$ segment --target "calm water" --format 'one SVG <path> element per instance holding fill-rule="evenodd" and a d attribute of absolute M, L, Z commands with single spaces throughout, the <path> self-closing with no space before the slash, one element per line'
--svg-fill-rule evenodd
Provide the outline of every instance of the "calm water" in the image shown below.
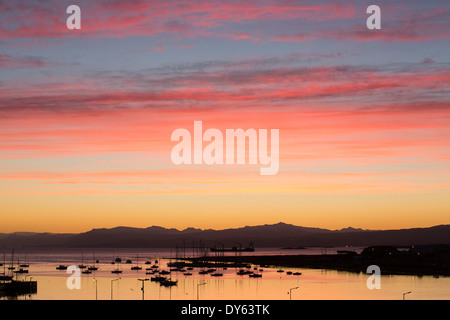
<path fill-rule="evenodd" d="M 369 275 L 362 273 L 339 272 L 331 270 L 284 268 L 284 271 L 301 272 L 303 275 L 295 276 L 277 272 L 278 268 L 265 268 L 261 273 L 263 278 L 251 278 L 235 274 L 238 269 L 230 268 L 226 270 L 220 270 L 224 277 L 213 277 L 209 274 L 203 275 L 198 274 L 198 269 L 191 270 L 192 276 L 186 276 L 179 272 L 171 272 L 170 279 L 179 281 L 176 287 L 162 287 L 157 282 L 145 281 L 145 299 L 154 300 L 189 300 L 202 299 L 220 300 L 233 299 L 258 300 L 288 300 L 290 288 L 299 288 L 292 290 L 292 299 L 402 299 L 404 292 L 413 292 L 406 299 L 450 299 L 450 278 L 446 277 L 435 278 L 428 276 L 381 276 L 381 290 L 369 290 L 366 285 Z M 40 250 L 14 250 L 14 264 L 19 259 L 20 263 L 30 263 L 29 274 L 17 277 L 20 279 L 32 279 L 38 282 L 37 294 L 17 297 L 19 299 L 97 299 L 108 299 L 135 300 L 142 299 L 142 282 L 138 280 L 153 277 L 145 274 L 145 269 L 151 266 L 144 263 L 149 260 L 154 264 L 155 258 L 159 260 L 160 269 L 169 269 L 166 264 L 170 261 L 174 261 L 175 252 L 163 249 L 124 249 L 120 250 L 104 249 L 94 249 Z M 81 289 L 68 289 L 66 283 L 70 274 L 55 269 L 60 263 L 65 265 L 80 264 L 93 265 L 95 260 L 99 260 L 98 271 L 81 275 Z M 254 254 L 315 254 L 326 253 L 324 248 L 312 248 L 305 250 L 259 249 Z M 6 252 L 6 268 L 11 264 L 11 251 Z M 123 259 L 121 264 L 112 265 L 111 261 L 116 257 Z M 111 270 L 119 268 L 123 271 L 120 275 L 111 274 Z M 136 263 L 143 268 L 139 271 L 130 270 Z M 326 248 L 327 254 L 333 254 L 337 249 Z M 133 264 L 125 264 L 125 259 L 131 259 Z M 0 262 L 3 262 L 3 253 L 1 253 Z M 173 257 L 173 259 L 162 259 L 162 257 Z M 358 252 L 361 248 L 352 248 Z"/>

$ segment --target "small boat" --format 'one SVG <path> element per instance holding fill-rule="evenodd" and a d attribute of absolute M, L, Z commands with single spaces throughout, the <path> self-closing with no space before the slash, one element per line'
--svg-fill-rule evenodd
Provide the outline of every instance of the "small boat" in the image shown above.
<path fill-rule="evenodd" d="M 263 276 L 260 274 L 249 274 L 249 277 L 256 278 L 260 278 Z"/>
<path fill-rule="evenodd" d="M 153 269 L 157 269 L 160 267 L 156 265 L 152 265 L 151 268 Z"/>
<path fill-rule="evenodd" d="M 163 270 L 158 273 L 160 274 L 168 274 L 172 273 L 169 271 Z"/>
<path fill-rule="evenodd" d="M 291 271 L 287 271 L 286 274 L 288 275 L 292 275 L 293 272 Z"/>
<path fill-rule="evenodd" d="M 212 273 L 211 276 L 218 277 L 220 277 L 224 275 L 221 273 Z"/>
<path fill-rule="evenodd" d="M 251 274 L 254 272 L 250 271 L 241 269 L 237 272 L 237 275 L 244 275 Z"/>
<path fill-rule="evenodd" d="M 145 264 L 147 265 L 151 264 L 151 261 L 146 261 Z"/>
<path fill-rule="evenodd" d="M 302 275 L 302 273 L 300 272 L 297 272 L 293 273 L 293 275 Z"/>
<path fill-rule="evenodd" d="M 120 270 L 120 265 L 119 267 L 111 271 L 112 274 L 121 274 L 122 272 L 121 268 Z"/>
<path fill-rule="evenodd" d="M 193 267 L 188 267 L 187 270 L 192 271 L 193 269 Z"/>
<path fill-rule="evenodd" d="M 191 273 L 187 272 L 183 274 L 186 276 L 190 276 L 193 274 Z"/>
<path fill-rule="evenodd" d="M 131 264 L 132 262 L 132 260 L 128 259 L 127 259 L 125 263 L 127 264 Z"/>
<path fill-rule="evenodd" d="M 30 266 L 28 265 L 30 264 L 26 263 L 26 259 L 24 264 L 20 264 L 20 267 L 23 268 L 27 268 Z"/>
<path fill-rule="evenodd" d="M 200 272 L 198 273 L 203 275 L 204 274 L 208 274 L 209 272 L 205 270 L 201 270 L 203 271 L 198 271 Z"/>
<path fill-rule="evenodd" d="M 163 281 L 167 279 L 166 277 L 158 276 L 154 276 L 156 277 L 151 277 L 151 279 L 150 280 L 154 282 L 159 282 Z"/>
<path fill-rule="evenodd" d="M 13 271 L 14 273 L 19 274 L 23 274 L 28 273 L 28 270 L 21 268 L 19 270 Z"/>
<path fill-rule="evenodd" d="M 58 270 L 67 270 L 68 267 L 64 265 L 59 265 L 59 266 L 55 268 Z"/>
<path fill-rule="evenodd" d="M 285 271 L 281 269 L 280 269 L 276 271 L 279 273 L 281 273 Z"/>
<path fill-rule="evenodd" d="M 169 279 L 167 280 L 160 281 L 160 285 L 163 286 L 173 286 L 177 285 L 177 281 L 173 281 Z"/>
<path fill-rule="evenodd" d="M 119 263 L 123 262 L 121 261 L 123 260 L 119 257 L 116 257 L 114 261 L 114 262 Z"/>

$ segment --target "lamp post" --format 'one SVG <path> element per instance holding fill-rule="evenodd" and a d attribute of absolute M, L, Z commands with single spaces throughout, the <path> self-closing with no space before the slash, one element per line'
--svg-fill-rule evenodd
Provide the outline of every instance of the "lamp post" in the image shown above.
<path fill-rule="evenodd" d="M 95 278 L 93 278 L 93 281 L 95 281 L 95 286 L 96 292 L 95 290 L 96 294 L 96 301 L 98 296 L 97 295 L 98 290 L 97 292 L 97 279 Z"/>
<path fill-rule="evenodd" d="M 201 283 L 197 284 L 197 300 L 199 300 L 199 286 L 201 285 L 205 285 L 208 283 Z"/>
<path fill-rule="evenodd" d="M 142 300 L 144 300 L 144 287 L 145 281 L 149 281 L 149 279 L 145 278 L 147 279 L 139 279 L 137 280 L 142 282 L 141 292 L 142 290 Z"/>
<path fill-rule="evenodd" d="M 291 299 L 292 295 L 292 290 L 299 289 L 299 287 L 293 287 L 295 288 L 290 288 L 289 291 L 290 300 L 293 300 Z"/>
<path fill-rule="evenodd" d="M 403 300 L 405 300 L 405 296 L 408 294 L 409 294 L 413 293 L 411 291 L 403 293 Z"/>
<path fill-rule="evenodd" d="M 113 282 L 116 281 L 120 280 L 122 278 L 118 278 L 116 279 L 112 279 L 111 282 L 111 300 L 113 300 Z"/>

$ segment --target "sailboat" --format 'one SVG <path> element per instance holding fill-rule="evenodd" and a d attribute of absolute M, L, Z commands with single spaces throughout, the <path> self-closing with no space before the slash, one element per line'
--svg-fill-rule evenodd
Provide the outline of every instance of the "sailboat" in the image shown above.
<path fill-rule="evenodd" d="M 176 280 L 167 279 L 165 280 L 160 281 L 160 285 L 163 286 L 168 287 L 172 286 L 176 286 L 178 281 Z"/>
<path fill-rule="evenodd" d="M 14 251 L 15 250 L 12 250 L 11 259 L 11 264 L 9 268 L 8 266 L 8 270 L 14 270 L 15 268 L 13 265 Z"/>
<path fill-rule="evenodd" d="M 24 264 L 20 264 L 20 267 L 23 268 L 28 268 L 29 266 L 30 265 L 26 263 L 27 262 L 26 259 L 26 252 L 25 255 L 25 262 Z"/>
<path fill-rule="evenodd" d="M 98 267 L 96 265 L 95 253 L 93 253 L 94 264 L 93 266 L 89 266 L 88 269 L 90 271 L 97 271 L 98 269 Z"/>
<path fill-rule="evenodd" d="M 18 274 L 23 274 L 28 273 L 28 270 L 26 269 L 20 268 L 17 270 L 13 271 L 13 273 Z M 17 264 L 20 266 L 20 264 L 19 259 Z"/>
<path fill-rule="evenodd" d="M 116 269 L 112 271 L 111 272 L 111 273 L 116 274 L 121 274 L 122 272 L 122 270 Z"/>
<path fill-rule="evenodd" d="M 261 274 L 257 273 L 252 273 L 254 274 L 249 274 L 249 277 L 256 278 L 260 278 L 263 276 Z"/>
<path fill-rule="evenodd" d="M 257 268 L 254 268 L 255 272 L 250 274 L 249 273 L 249 277 L 254 278 L 261 278 L 262 276 L 262 274 L 257 272 Z M 261 272 L 261 269 L 260 270 Z"/>
<path fill-rule="evenodd" d="M 12 280 L 13 277 L 11 276 L 7 276 L 6 273 L 6 255 L 4 252 L 4 261 L 3 266 L 4 268 L 3 273 L 4 274 L 0 275 L 0 281 L 7 281 Z"/>
<path fill-rule="evenodd" d="M 136 265 L 131 268 L 131 270 L 140 270 L 143 268 L 139 266 L 138 263 L 138 257 L 137 255 L 136 261 Z"/>
<path fill-rule="evenodd" d="M 82 254 L 82 263 L 79 265 L 77 266 L 81 269 L 85 269 L 87 266 L 83 264 L 84 258 L 83 252 Z"/>
<path fill-rule="evenodd" d="M 114 274 L 121 274 L 122 272 L 122 270 L 120 270 L 120 263 L 117 268 L 117 269 L 112 270 L 111 273 Z"/>

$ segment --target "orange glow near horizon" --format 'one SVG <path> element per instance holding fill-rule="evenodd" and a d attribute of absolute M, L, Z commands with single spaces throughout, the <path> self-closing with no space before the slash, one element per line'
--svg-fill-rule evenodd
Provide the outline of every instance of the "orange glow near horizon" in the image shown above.
<path fill-rule="evenodd" d="M 54 126 L 52 115 L 29 118 L 31 130 L 17 131 L 17 127 L 27 122 L 27 117 L 5 119 L 3 127 L 11 143 L 0 147 L 10 154 L 5 162 L 10 167 L 0 176 L 2 220 L 1 232 L 27 231 L 54 232 L 84 232 L 94 228 L 122 226 L 147 227 L 153 225 L 183 229 L 188 227 L 220 229 L 281 222 L 304 226 L 338 229 L 350 226 L 368 229 L 391 229 L 428 226 L 447 223 L 450 204 L 448 197 L 449 183 L 443 178 L 450 173 L 445 152 L 450 143 L 441 138 L 449 129 L 441 122 L 442 116 L 449 117 L 448 111 L 439 111 L 440 118 L 429 112 L 402 113 L 354 112 L 261 112 L 207 111 L 175 116 L 172 112 L 135 111 L 125 110 L 83 118 L 83 128 L 75 128 L 81 120 L 76 115 L 58 116 L 59 123 Z M 174 165 L 170 160 L 171 149 L 176 143 L 170 141 L 171 130 L 181 127 L 192 131 L 195 118 L 203 119 L 204 129 L 217 128 L 225 132 L 226 126 L 233 123 L 237 129 L 280 127 L 280 172 L 273 176 L 261 176 L 257 165 Z M 116 126 L 121 120 L 128 125 Z"/>
<path fill-rule="evenodd" d="M 450 81 L 448 3 L 384 4 L 383 18 L 390 22 L 381 30 L 366 30 L 366 7 L 361 3 L 349 5 L 326 0 L 297 3 L 202 1 L 198 3 L 163 2 L 139 3 L 132 6 L 79 0 L 84 12 L 89 12 L 79 33 L 68 32 L 60 15 L 62 3 L 30 3 L 27 11 L 13 1 L 1 12 L 0 93 L 0 232 L 84 232 L 94 228 L 111 228 L 116 226 L 221 229 L 283 222 L 300 226 L 333 229 L 349 227 L 368 229 L 391 229 L 423 227 L 450 223 Z M 193 121 L 203 121 L 203 131 L 214 127 L 225 134 L 226 129 L 279 129 L 279 172 L 272 176 L 260 176 L 260 165 L 176 165 L 171 161 L 172 131 L 183 127 L 193 133 Z"/>

